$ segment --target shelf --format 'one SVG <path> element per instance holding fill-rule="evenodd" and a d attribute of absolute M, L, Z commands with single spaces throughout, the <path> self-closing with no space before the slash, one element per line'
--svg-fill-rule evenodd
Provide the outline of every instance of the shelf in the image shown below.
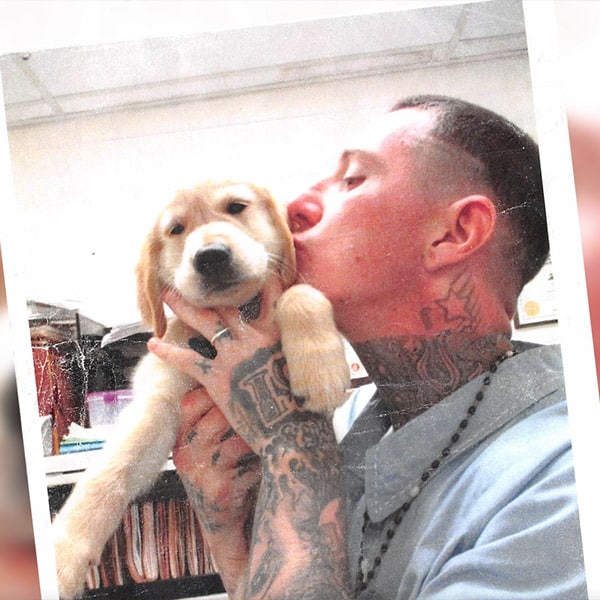
<path fill-rule="evenodd" d="M 213 574 L 194 577 L 186 577 L 142 584 L 134 584 L 117 587 L 99 589 L 85 592 L 83 599 L 104 600 L 131 600 L 138 597 L 144 600 L 163 600 L 167 598 L 171 600 L 198 598 L 205 600 L 227 598 L 224 594 L 224 588 L 218 575 Z"/>
<path fill-rule="evenodd" d="M 86 591 L 83 596 L 83 600 L 131 600 L 137 598 L 145 600 L 177 600 L 182 599 L 193 600 L 227 600 L 220 577 L 213 572 L 214 568 L 208 567 L 208 572 L 204 574 L 182 576 L 156 580 L 143 583 L 132 583 L 130 571 L 125 577 L 129 582 L 124 585 L 115 587 L 102 587 Z M 166 468 L 161 474 L 151 489 L 137 498 L 135 503 L 141 505 L 147 502 L 155 502 L 176 500 L 188 502 L 185 491 L 175 470 Z M 71 492 L 72 484 L 67 483 L 48 487 L 49 505 L 53 515 L 58 511 Z M 70 468 L 82 468 L 92 457 L 80 457 L 80 460 L 71 461 L 49 461 L 56 466 L 66 465 Z M 124 532 L 122 524 L 115 540 L 119 548 L 120 560 L 124 560 Z M 110 555 L 103 555 L 103 560 L 112 565 L 110 554 L 114 549 L 104 548 Z M 70 474 L 76 478 L 79 472 L 75 471 Z M 182 559 L 181 565 L 188 564 L 186 559 Z M 187 531 L 185 527 L 179 532 Z M 127 568 L 122 561 L 123 569 Z M 199 558 L 200 563 L 204 560 Z M 180 568 L 187 570 L 184 566 Z"/>
<path fill-rule="evenodd" d="M 100 454 L 103 450 L 89 450 L 82 452 L 75 452 L 67 454 L 48 456 L 44 457 L 44 463 L 48 487 L 52 487 L 60 485 L 72 485 L 77 482 L 80 474 L 89 467 Z M 162 471 L 168 471 L 176 469 L 170 457 L 162 467 Z"/>
<path fill-rule="evenodd" d="M 173 467 L 170 460 L 171 468 L 165 468 L 149 490 L 145 492 L 136 498 L 135 503 L 141 503 L 150 499 L 161 500 L 172 498 L 186 498 L 186 492 L 177 473 Z M 52 485 L 48 484 L 48 492 L 51 514 L 54 515 L 60 508 L 66 500 L 70 493 L 72 488 L 78 477 L 78 472 L 66 474 L 74 480 L 72 481 L 59 481 L 63 477 L 59 474 Z"/>
<path fill-rule="evenodd" d="M 129 506 L 119 526 L 105 547 L 101 564 L 90 573 L 89 585 L 99 587 L 85 592 L 83 598 L 87 600 L 132 600 L 137 598 L 145 600 L 227 600 L 221 580 L 204 544 L 199 525 L 187 499 L 184 488 L 170 457 L 164 464 L 156 482 Z M 53 516 L 59 511 L 83 473 L 101 458 L 102 450 L 88 449 L 83 451 L 43 457 L 50 511 Z M 97 427 L 88 431 L 94 440 L 102 438 L 102 433 Z M 120 367 L 130 355 L 124 356 L 119 363 Z M 132 534 L 133 530 L 142 532 L 141 536 Z M 168 565 L 163 559 L 168 552 Z M 138 559 L 141 554 L 144 558 L 138 565 Z M 156 571 L 156 557 L 159 565 Z"/>

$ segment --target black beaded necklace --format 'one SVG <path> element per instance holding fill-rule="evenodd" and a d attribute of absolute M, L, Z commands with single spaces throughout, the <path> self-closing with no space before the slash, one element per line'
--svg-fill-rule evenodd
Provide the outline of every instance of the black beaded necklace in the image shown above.
<path fill-rule="evenodd" d="M 492 374 L 496 372 L 499 365 L 508 358 L 514 356 L 515 351 L 509 351 L 493 363 L 483 379 L 482 386 L 475 395 L 474 400 L 467 410 L 465 417 L 461 420 L 457 429 L 439 455 L 422 473 L 419 479 L 409 491 L 409 499 L 392 515 L 388 519 L 388 524 L 377 554 L 373 560 L 371 568 L 366 573 L 363 567 L 365 562 L 365 534 L 371 523 L 370 518 L 366 509 L 363 516 L 362 536 L 359 555 L 356 588 L 357 595 L 366 590 L 369 584 L 374 578 L 379 568 L 399 525 L 408 511 L 413 501 L 417 497 L 432 475 L 450 454 L 453 446 L 459 441 L 461 434 L 467 427 L 471 418 L 475 413 L 478 406 L 484 397 L 484 390 L 490 385 Z"/>

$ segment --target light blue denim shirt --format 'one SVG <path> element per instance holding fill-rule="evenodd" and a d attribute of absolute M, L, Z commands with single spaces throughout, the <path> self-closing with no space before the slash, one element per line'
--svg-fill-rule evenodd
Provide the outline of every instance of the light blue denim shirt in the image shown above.
<path fill-rule="evenodd" d="M 481 600 L 550 599 L 563 600 L 587 598 L 576 494 L 561 361 L 558 347 L 544 346 L 524 351 L 500 365 L 475 413 L 452 448 L 450 456 L 435 470 L 405 514 L 373 580 L 360 598 L 408 600 L 413 599 Z M 364 543 L 366 565 L 371 564 L 381 544 L 389 518 L 406 502 L 426 467 L 437 457 L 455 432 L 482 384 L 483 376 L 472 381 L 395 432 L 381 437 L 387 428 L 375 401 L 366 408 L 341 444 L 350 496 L 349 548 L 350 566 L 354 577 L 358 567 L 365 507 L 372 521 L 382 525 L 375 531 L 370 526 Z"/>

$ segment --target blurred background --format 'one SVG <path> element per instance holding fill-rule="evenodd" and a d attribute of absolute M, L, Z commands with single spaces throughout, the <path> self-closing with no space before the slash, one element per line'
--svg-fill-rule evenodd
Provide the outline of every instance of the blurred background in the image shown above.
<path fill-rule="evenodd" d="M 564 84 L 564 101 L 567 111 L 576 192 L 580 221 L 585 268 L 597 373 L 600 373 L 600 78 L 594 76 L 600 64 L 600 40 L 597 29 L 600 16 L 600 1 L 567 1 L 556 2 L 558 46 L 562 76 Z"/>
<path fill-rule="evenodd" d="M 596 72 L 600 48 L 596 29 L 600 18 L 600 0 L 575 1 L 571 0 L 559 0 L 555 4 L 561 74 L 564 86 L 564 103 L 567 110 L 577 198 L 579 212 L 592 326 L 595 342 L 596 364 L 600 367 L 600 113 L 600 83 L 597 78 L 589 75 Z M 17 402 L 12 365 L 12 352 L 7 314 L 3 270 L 0 274 L 1 371 L 0 394 L 0 600 L 37 600 L 40 596 L 37 580 L 34 549 Z M 32 15 L 37 3 L 22 3 L 20 8 L 15 8 L 16 3 L 0 1 L 0 36 L 4 29 L 13 25 L 22 27 Z M 123 19 L 115 19 L 121 28 L 137 16 L 131 12 L 131 2 Z M 75 46 L 86 39 L 80 20 L 72 26 L 78 28 Z M 50 22 L 54 19 L 45 7 L 40 13 Z M 61 25 L 71 40 L 68 18 Z M 163 31 L 159 29 L 153 35 L 170 35 L 173 31 Z M 87 24 L 94 33 L 90 36 L 99 35 L 98 27 Z M 331 3 L 320 3 L 326 12 Z M 189 20 L 181 26 L 186 30 L 190 27 Z M 303 3 L 289 3 L 297 7 Z M 116 8 L 124 3 L 113 3 Z M 44 3 L 55 4 L 58 10 L 60 3 Z M 13 20 L 8 26 L 7 19 Z M 110 24 L 102 23 L 109 29 Z"/>
<path fill-rule="evenodd" d="M 0 350 L 2 358 L 0 373 L 0 600 L 37 600 L 40 595 L 38 583 L 30 508 L 27 485 L 15 379 L 14 377 L 10 333 L 6 312 L 6 297 L 1 255 L 0 253 L 0 321 L 1 325 Z"/>

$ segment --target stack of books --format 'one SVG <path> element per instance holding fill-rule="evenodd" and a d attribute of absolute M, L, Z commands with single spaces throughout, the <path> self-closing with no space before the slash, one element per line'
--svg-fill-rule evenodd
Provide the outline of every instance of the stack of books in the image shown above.
<path fill-rule="evenodd" d="M 138 584 L 184 577 L 211 574 L 217 572 L 208 550 L 204 543 L 198 520 L 187 498 L 149 501 L 131 505 L 124 516 L 121 524 L 104 549 L 101 564 L 97 567 L 90 568 L 86 584 L 90 590 L 106 587 L 120 586 L 134 583 Z"/>

